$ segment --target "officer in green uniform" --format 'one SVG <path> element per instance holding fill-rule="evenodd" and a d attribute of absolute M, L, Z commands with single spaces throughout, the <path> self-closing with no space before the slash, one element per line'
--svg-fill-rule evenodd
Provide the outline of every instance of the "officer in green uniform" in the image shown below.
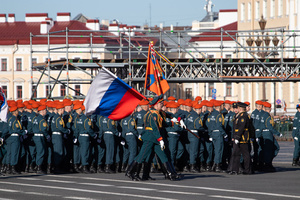
<path fill-rule="evenodd" d="M 142 136 L 143 144 L 139 153 L 134 160 L 129 166 L 126 171 L 125 176 L 127 176 L 133 180 L 142 180 L 139 176 L 143 161 L 150 162 L 145 159 L 149 159 L 149 155 L 152 153 L 153 149 L 162 162 L 162 169 L 167 178 L 171 180 L 176 180 L 179 178 L 174 168 L 170 164 L 166 155 L 163 148 L 165 148 L 163 139 L 160 133 L 160 129 L 163 125 L 163 119 L 159 112 L 163 106 L 163 102 L 162 95 L 161 95 L 152 100 L 149 105 L 153 105 L 153 110 L 148 111 L 144 118 L 145 133 Z M 173 123 L 179 122 L 175 117 L 172 122 Z"/>
<path fill-rule="evenodd" d="M 246 111 L 247 104 L 241 102 L 237 102 L 239 112 L 238 115 L 234 118 L 233 125 L 233 130 L 234 130 L 232 138 L 233 143 L 233 147 L 232 154 L 228 170 L 230 175 L 238 174 L 240 165 L 240 161 L 241 155 L 243 156 L 244 164 L 244 169 L 243 174 L 251 174 L 251 167 L 250 150 L 249 152 L 250 146 L 250 136 L 249 132 L 250 126 L 250 119 Z"/>
<path fill-rule="evenodd" d="M 276 171 L 272 164 L 274 157 L 276 157 L 280 149 L 280 148 L 277 141 L 276 140 L 273 135 L 276 135 L 282 137 L 282 133 L 281 135 L 274 127 L 274 122 L 273 118 L 270 114 L 271 108 L 271 104 L 267 102 L 264 102 L 264 107 L 265 111 L 261 117 L 261 125 L 260 129 L 262 133 L 263 147 L 263 154 L 264 166 L 263 170 L 267 172 L 272 172 Z"/>
<path fill-rule="evenodd" d="M 203 126 L 202 121 L 199 114 L 194 110 L 192 110 L 192 103 L 186 103 L 186 106 L 187 110 L 189 113 L 186 117 L 185 122 L 187 129 L 188 129 L 196 135 L 191 134 L 193 133 L 188 132 L 189 148 L 189 158 L 190 168 L 190 172 L 196 173 L 200 172 L 197 166 L 196 165 L 196 159 L 198 158 L 199 148 L 199 140 L 195 135 L 199 136 L 199 133 L 197 133 L 201 130 L 202 132 Z M 195 109 L 200 109 L 196 106 L 197 108 Z"/>
<path fill-rule="evenodd" d="M 122 141 L 124 145 L 123 144 L 124 149 L 123 158 L 122 171 L 124 171 L 125 173 L 126 167 L 126 163 L 132 163 L 132 162 L 136 156 L 137 152 L 137 139 L 139 135 L 139 134 L 136 128 L 136 122 L 132 115 L 129 116 L 121 120 L 120 124 L 122 128 L 122 137 L 125 138 L 125 141 Z M 126 144 L 125 146 L 125 142 L 126 140 Z"/>
<path fill-rule="evenodd" d="M 300 148 L 300 104 L 296 104 L 298 105 L 296 107 L 297 111 L 294 117 L 293 123 L 293 127 L 292 136 L 294 140 L 294 146 L 293 161 L 292 166 L 299 166 Z"/>
<path fill-rule="evenodd" d="M 115 172 L 112 168 L 113 162 L 114 164 L 115 148 L 115 137 L 120 137 L 121 135 L 117 129 L 115 121 L 103 116 L 102 115 L 101 121 L 101 125 L 103 133 L 103 139 L 105 144 L 106 150 L 105 165 L 105 173 L 115 173 Z"/>
<path fill-rule="evenodd" d="M 20 122 L 18 119 L 18 113 L 17 106 L 13 106 L 8 110 L 11 112 L 12 116 L 8 124 L 9 131 L 9 135 L 10 135 L 7 140 L 7 144 L 8 150 L 7 148 L 8 160 L 8 165 L 11 165 L 11 171 L 8 173 L 16 174 L 18 173 L 16 168 L 16 164 L 17 166 L 19 160 L 20 146 L 20 136 L 27 134 L 27 130 L 23 130 Z"/>
<path fill-rule="evenodd" d="M 223 127 L 224 123 L 224 118 L 222 114 L 220 112 L 220 107 L 222 103 L 218 101 L 214 101 L 214 108 L 215 108 L 208 117 L 206 124 L 208 128 L 209 136 L 210 136 L 209 140 L 213 142 L 214 150 L 214 165 L 213 169 L 217 172 L 221 172 L 221 167 L 222 159 L 224 144 L 224 140 L 227 136 L 225 131 Z"/>
<path fill-rule="evenodd" d="M 70 133 L 69 129 L 66 128 L 65 123 L 62 117 L 62 116 L 64 112 L 64 104 L 61 102 L 57 102 L 59 103 L 56 103 L 57 114 L 54 115 L 51 122 L 52 137 L 53 151 L 53 157 L 54 171 L 56 172 L 60 172 L 62 169 L 62 164 L 64 152 L 63 139 L 63 135 L 66 134 L 66 135 Z"/>
<path fill-rule="evenodd" d="M 1 118 L 0 121 L 0 159 L 2 163 L 1 173 L 6 173 L 7 167 L 7 148 L 6 141 L 5 141 L 8 135 L 9 137 L 8 131 L 8 127 L 7 122 L 1 121 Z"/>
<path fill-rule="evenodd" d="M 46 144 L 45 137 L 47 141 L 50 141 L 51 139 L 50 135 L 48 133 L 49 130 L 47 122 L 45 119 L 46 111 L 46 106 L 43 105 L 38 108 L 39 114 L 32 122 L 32 130 L 34 134 L 33 139 L 34 142 L 36 147 L 36 153 L 37 151 L 36 157 L 37 173 L 40 174 L 44 174 L 43 170 L 42 169 L 42 164 L 43 164 L 46 153 Z"/>
<path fill-rule="evenodd" d="M 90 151 L 90 145 L 91 138 L 96 139 L 97 135 L 94 131 L 93 132 L 91 119 L 86 116 L 87 115 L 82 114 L 82 110 L 84 110 L 84 106 L 79 105 L 81 104 L 77 104 L 73 107 L 76 112 L 78 116 L 77 117 L 76 124 L 75 126 L 79 133 L 78 142 L 79 140 L 80 149 L 80 153 L 81 163 L 83 167 L 83 172 L 86 173 L 90 173 L 89 168 L 88 170 Z"/>
<path fill-rule="evenodd" d="M 105 171 L 103 167 L 105 156 L 105 144 L 103 138 L 102 122 L 102 117 L 101 115 L 97 115 L 96 118 L 96 128 L 98 133 L 98 137 L 96 141 L 97 141 L 97 166 L 98 164 L 97 171 L 99 173 L 104 173 Z"/>

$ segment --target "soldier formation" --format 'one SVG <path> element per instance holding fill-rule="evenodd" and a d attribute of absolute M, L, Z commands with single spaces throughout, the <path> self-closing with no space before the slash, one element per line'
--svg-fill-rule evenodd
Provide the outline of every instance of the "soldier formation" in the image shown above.
<path fill-rule="evenodd" d="M 9 111 L 6 122 L 0 122 L 0 138 L 1 174 L 36 173 L 40 174 L 49 173 L 110 173 L 123 172 L 132 180 L 153 180 L 150 174 L 160 170 L 164 175 L 166 179 L 175 180 L 184 178 L 178 171 L 197 173 L 206 171 L 213 172 L 226 172 L 230 174 L 251 174 L 256 171 L 275 172 L 272 162 L 279 151 L 279 146 L 274 136 L 283 136 L 274 129 L 274 120 L 270 114 L 271 104 L 267 102 L 256 101 L 256 109 L 250 114 L 250 102 L 240 102 L 212 100 L 208 101 L 196 96 L 194 102 L 190 99 L 183 100 L 170 97 L 165 102 L 161 96 L 157 97 L 142 100 L 131 115 L 119 121 L 115 121 L 103 116 L 97 115 L 88 116 L 84 115 L 85 108 L 82 101 L 78 100 L 73 101 L 69 99 L 51 101 L 43 99 L 38 102 L 34 100 L 24 101 L 8 101 Z M 294 119 L 293 134 L 295 146 L 293 161 L 293 166 L 299 166 L 300 147 L 300 106 L 297 104 L 297 112 Z"/>

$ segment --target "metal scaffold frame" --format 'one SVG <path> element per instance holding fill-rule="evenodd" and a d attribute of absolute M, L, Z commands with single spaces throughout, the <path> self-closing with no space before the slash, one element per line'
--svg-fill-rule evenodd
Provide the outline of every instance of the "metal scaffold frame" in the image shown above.
<path fill-rule="evenodd" d="M 163 62 L 160 63 L 165 71 L 165 76 L 168 82 L 172 83 L 199 82 L 274 82 L 293 81 L 295 82 L 300 80 L 300 59 L 296 57 L 300 50 L 300 31 L 287 31 L 283 29 L 275 30 L 255 30 L 247 31 L 225 30 L 221 30 L 181 31 L 148 30 L 144 31 L 127 29 L 129 30 L 115 32 L 102 30 L 98 31 L 72 30 L 66 29 L 66 30 L 51 32 L 46 35 L 30 35 L 31 60 L 33 55 L 39 53 L 48 55 L 47 62 L 41 63 L 33 64 L 31 68 L 31 79 L 33 94 L 41 84 L 47 84 L 51 89 L 47 98 L 53 98 L 52 91 L 57 84 L 63 84 L 66 88 L 66 94 L 69 95 L 69 90 L 76 90 L 69 84 L 90 84 L 97 73 L 99 69 L 98 63 L 107 68 L 119 77 L 134 87 L 141 87 L 145 79 L 145 74 L 149 40 L 155 40 L 155 48 L 170 59 L 176 65 L 173 67 Z M 34 38 L 47 38 L 47 50 L 34 50 Z M 76 70 L 88 75 L 90 79 L 83 79 L 79 80 L 70 78 L 69 72 L 69 71 Z M 80 45 L 74 44 L 70 44 L 68 40 L 76 38 L 85 38 L 89 39 L 89 44 Z M 103 38 L 104 40 L 117 41 L 117 45 L 99 44 L 92 42 L 98 38 Z M 91 58 L 81 59 L 70 59 L 69 54 L 77 54 L 82 53 L 89 54 Z M 65 38 L 65 44 L 53 46 L 50 41 L 54 38 Z M 201 44 L 207 38 L 217 38 L 216 46 Z M 52 54 L 66 54 L 64 60 L 50 60 Z M 33 82 L 33 70 L 39 71 L 41 75 L 38 81 Z M 97 54 L 101 54 L 105 56 L 109 56 L 112 58 L 93 58 Z M 219 54 L 219 58 L 211 58 L 209 53 L 215 53 Z M 67 71 L 67 79 L 60 78 L 63 71 Z M 50 71 L 58 71 L 56 77 L 52 76 Z M 197 39 L 202 38 L 201 41 L 190 42 L 191 38 Z M 48 76 L 48 82 L 41 81 L 44 76 Z M 228 58 L 224 57 L 227 53 L 236 56 Z M 80 94 L 74 98 L 84 98 L 84 94 Z M 260 39 L 262 43 L 266 45 L 258 45 Z M 273 45 L 268 44 L 267 42 L 273 41 Z M 242 45 L 246 41 L 248 45 Z M 251 37 L 257 38 L 255 41 Z M 272 40 L 268 37 L 274 37 Z M 141 41 L 144 42 L 141 46 Z M 256 46 L 252 44 L 255 42 Z"/>

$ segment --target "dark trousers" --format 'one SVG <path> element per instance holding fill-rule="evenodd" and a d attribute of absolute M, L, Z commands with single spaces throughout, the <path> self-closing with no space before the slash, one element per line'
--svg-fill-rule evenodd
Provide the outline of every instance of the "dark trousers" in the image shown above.
<path fill-rule="evenodd" d="M 250 161 L 250 155 L 249 144 L 247 143 L 241 143 L 237 144 L 233 143 L 233 147 L 232 154 L 231 158 L 230 163 L 229 171 L 232 171 L 239 172 L 240 161 L 241 155 L 243 156 L 244 164 L 244 173 L 249 173 L 251 172 Z"/>

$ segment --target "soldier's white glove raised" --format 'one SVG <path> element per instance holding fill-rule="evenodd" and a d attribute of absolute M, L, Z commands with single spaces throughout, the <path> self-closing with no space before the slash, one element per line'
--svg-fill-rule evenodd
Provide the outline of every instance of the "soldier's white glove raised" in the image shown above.
<path fill-rule="evenodd" d="M 74 144 L 76 144 L 78 140 L 77 138 L 74 138 L 73 141 Z"/>
<path fill-rule="evenodd" d="M 235 144 L 238 144 L 239 142 L 240 141 L 236 139 L 234 140 Z"/>
<path fill-rule="evenodd" d="M 118 137 L 121 137 L 122 133 L 120 132 L 119 131 Z"/>
<path fill-rule="evenodd" d="M 142 140 L 141 135 L 139 135 L 138 138 L 141 142 Z"/>
<path fill-rule="evenodd" d="M 294 140 L 298 141 L 298 137 L 294 137 Z"/>
<path fill-rule="evenodd" d="M 174 117 L 170 120 L 174 123 L 178 123 L 178 122 L 177 118 Z"/>
<path fill-rule="evenodd" d="M 123 147 L 125 145 L 125 141 L 123 140 L 120 142 Z"/>
<path fill-rule="evenodd" d="M 283 137 L 283 136 L 282 132 L 279 137 Z"/>
<path fill-rule="evenodd" d="M 213 139 L 211 138 L 209 138 L 209 141 L 213 141 Z"/>
<path fill-rule="evenodd" d="M 27 130 L 23 130 L 25 131 L 25 135 L 26 134 L 29 132 Z"/>
<path fill-rule="evenodd" d="M 180 121 L 180 126 L 181 128 L 185 128 L 186 130 L 186 125 L 184 123 L 182 119 Z"/>
<path fill-rule="evenodd" d="M 260 139 L 258 138 L 256 138 L 256 142 L 259 143 Z"/>
<path fill-rule="evenodd" d="M 164 141 L 162 140 L 159 141 L 161 149 L 163 150 L 165 148 L 164 143 Z"/>

